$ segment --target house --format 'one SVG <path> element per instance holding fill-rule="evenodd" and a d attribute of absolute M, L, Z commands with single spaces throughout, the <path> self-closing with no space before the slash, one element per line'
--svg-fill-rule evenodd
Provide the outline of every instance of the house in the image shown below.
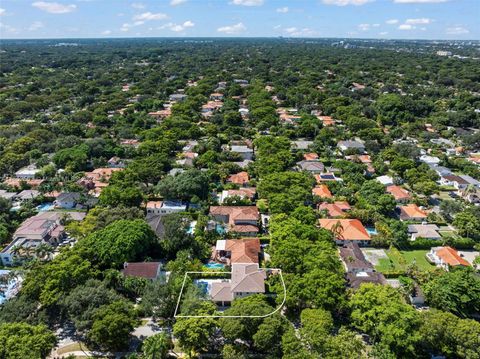
<path fill-rule="evenodd" d="M 153 280 L 157 279 L 161 276 L 162 272 L 162 266 L 161 262 L 126 262 L 122 271 L 122 274 L 128 277 L 145 278 L 143 279 Z"/>
<path fill-rule="evenodd" d="M 328 126 L 332 126 L 336 124 L 335 123 L 336 121 L 330 116 L 317 116 L 317 117 L 322 123 L 324 127 Z"/>
<path fill-rule="evenodd" d="M 356 289 L 360 288 L 361 285 L 365 283 L 371 283 L 379 285 L 384 285 L 388 284 L 387 280 L 382 273 L 378 272 L 359 272 L 357 273 L 347 273 L 346 277 L 349 287 Z"/>
<path fill-rule="evenodd" d="M 79 201 L 81 196 L 81 194 L 80 193 L 72 192 L 64 192 L 60 194 L 59 194 L 54 202 L 54 206 L 57 208 L 67 209 L 71 209 L 75 207 Z"/>
<path fill-rule="evenodd" d="M 210 95 L 210 99 L 214 101 L 222 101 L 224 97 L 225 96 L 221 93 L 215 92 L 217 93 L 213 93 Z"/>
<path fill-rule="evenodd" d="M 372 161 L 370 155 L 366 154 L 362 155 L 355 155 L 345 156 L 345 159 L 358 163 L 361 163 L 366 165 L 367 167 L 367 171 L 370 175 L 371 174 L 375 173 L 375 170 L 372 164 Z"/>
<path fill-rule="evenodd" d="M 430 156 L 425 154 L 419 157 L 419 159 L 420 161 L 425 163 L 428 164 L 438 164 L 441 162 L 440 158 L 434 156 Z"/>
<path fill-rule="evenodd" d="M 322 184 L 313 188 L 312 193 L 315 196 L 317 196 L 321 198 L 333 198 L 333 196 L 330 191 L 327 185 Z"/>
<path fill-rule="evenodd" d="M 228 305 L 235 299 L 244 297 L 252 294 L 265 293 L 265 282 L 266 275 L 265 270 L 259 268 L 259 257 L 261 252 L 259 238 L 248 238 L 250 239 L 226 240 L 221 240 L 217 241 L 216 249 L 217 255 L 222 261 L 225 261 L 231 265 L 231 279 L 213 282 L 211 286 L 210 294 L 212 301 L 223 306 Z"/>
<path fill-rule="evenodd" d="M 258 222 L 260 217 L 258 209 L 256 206 L 210 206 L 210 215 L 218 222 L 225 224 L 227 231 L 237 233 L 248 237 L 257 235 L 259 231 Z"/>
<path fill-rule="evenodd" d="M 448 271 L 450 267 L 465 266 L 465 267 L 470 266 L 469 262 L 462 258 L 456 250 L 448 246 L 443 247 L 434 247 L 426 254 L 427 260 L 439 267 L 440 267 Z"/>
<path fill-rule="evenodd" d="M 322 162 L 315 160 L 302 160 L 304 161 L 297 162 L 297 169 L 301 171 L 305 171 L 309 172 L 313 174 L 319 174 L 323 172 L 325 168 Z"/>
<path fill-rule="evenodd" d="M 125 168 L 126 166 L 125 162 L 121 158 L 117 156 L 113 156 L 107 161 L 109 168 Z"/>
<path fill-rule="evenodd" d="M 23 190 L 15 196 L 15 199 L 22 202 L 35 199 L 36 198 L 39 196 L 40 196 L 40 192 L 36 190 Z"/>
<path fill-rule="evenodd" d="M 224 203 L 226 199 L 231 198 L 238 197 L 242 199 L 244 199 L 253 200 L 256 194 L 256 188 L 251 187 L 247 187 L 245 188 L 226 190 L 224 190 L 220 193 L 218 197 L 219 199 L 219 203 Z"/>
<path fill-rule="evenodd" d="M 386 187 L 386 192 L 392 195 L 397 202 L 402 203 L 408 202 L 411 198 L 411 196 L 409 192 L 403 188 L 399 186 L 395 185 L 390 185 Z"/>
<path fill-rule="evenodd" d="M 320 184 L 324 182 L 337 181 L 342 181 L 342 179 L 337 177 L 336 176 L 334 173 L 330 172 L 326 172 L 326 173 L 315 174 L 314 176 L 316 180 L 317 183 Z"/>
<path fill-rule="evenodd" d="M 152 117 L 158 121 L 160 121 L 171 116 L 172 112 L 170 107 L 168 107 L 163 110 L 153 111 L 154 112 L 149 112 L 148 115 Z"/>
<path fill-rule="evenodd" d="M 365 256 L 356 242 L 348 242 L 341 247 L 339 249 L 340 256 L 346 271 L 351 273 L 364 272 L 374 272 L 374 267 L 370 262 L 366 260 Z"/>
<path fill-rule="evenodd" d="M 66 235 L 64 226 L 62 225 L 64 218 L 70 218 L 78 221 L 83 220 L 86 214 L 79 212 L 43 212 L 25 220 L 13 234 L 11 243 L 6 246 L 0 253 L 0 259 L 3 265 L 12 265 L 19 260 L 18 255 L 18 247 L 25 251 L 29 249 L 34 249 L 41 244 L 46 243 L 55 246 L 62 242 Z"/>
<path fill-rule="evenodd" d="M 408 232 L 410 235 L 410 241 L 414 241 L 418 238 L 422 238 L 429 239 L 438 240 L 442 238 L 438 231 L 439 231 L 439 227 L 434 224 L 425 224 L 421 223 L 423 224 L 416 224 L 408 225 Z"/>
<path fill-rule="evenodd" d="M 253 149 L 252 149 L 246 145 L 232 145 L 231 144 L 230 149 L 231 152 L 239 154 L 243 160 L 253 160 L 253 153 L 254 153 Z"/>
<path fill-rule="evenodd" d="M 428 214 L 415 204 L 407 204 L 409 205 L 398 206 L 397 209 L 398 213 L 399 211 L 399 216 L 400 220 L 405 221 L 414 221 L 421 222 L 426 220 L 428 215 Z"/>
<path fill-rule="evenodd" d="M 346 141 L 340 141 L 337 143 L 337 147 L 343 152 L 351 151 L 355 151 L 358 153 L 364 153 L 365 151 L 365 147 L 363 143 L 359 141 L 355 140 L 350 140 Z"/>
<path fill-rule="evenodd" d="M 480 204 L 480 189 L 473 188 L 471 187 L 467 187 L 467 188 L 459 190 L 458 192 L 461 197 L 467 202 L 471 204 Z M 0 196 L 1 198 L 1 193 Z"/>
<path fill-rule="evenodd" d="M 120 145 L 127 147 L 129 147 L 138 148 L 140 145 L 140 141 L 136 139 L 124 139 L 120 141 Z"/>
<path fill-rule="evenodd" d="M 240 186 L 244 186 L 244 187 L 248 185 L 250 179 L 248 173 L 245 171 L 243 171 L 236 174 L 231 175 L 227 178 L 226 182 L 236 184 Z"/>
<path fill-rule="evenodd" d="M 3 183 L 8 186 L 16 188 L 21 188 L 23 182 L 29 186 L 33 189 L 37 188 L 45 181 L 42 179 L 27 179 L 11 178 L 7 178 Z"/>
<path fill-rule="evenodd" d="M 108 186 L 108 182 L 113 174 L 115 172 L 120 171 L 125 169 L 123 168 L 98 168 L 90 172 L 85 172 L 85 174 L 77 183 L 82 186 L 89 190 L 93 196 L 97 197 L 101 194 L 102 189 Z"/>
<path fill-rule="evenodd" d="M 37 174 L 41 171 L 34 165 L 30 165 L 25 167 L 24 167 L 19 170 L 15 172 L 15 177 L 19 179 L 34 179 L 36 174 Z"/>
<path fill-rule="evenodd" d="M 0 190 L 0 198 L 6 199 L 7 200 L 11 202 L 12 202 L 15 197 L 16 197 L 17 193 L 15 192 L 9 192 L 5 190 Z"/>
<path fill-rule="evenodd" d="M 182 102 L 186 100 L 187 99 L 187 95 L 179 93 L 175 94 L 171 94 L 169 97 L 169 101 L 174 102 Z"/>
<path fill-rule="evenodd" d="M 319 219 L 320 227 L 329 230 L 333 232 L 336 243 L 342 245 L 349 241 L 353 241 L 358 243 L 360 245 L 368 245 L 371 239 L 369 234 L 366 229 L 361 222 L 357 219 Z"/>
<path fill-rule="evenodd" d="M 176 213 L 185 212 L 188 206 L 178 201 L 165 200 L 167 201 L 148 201 L 146 205 L 146 210 L 147 214 L 164 216 L 169 214 Z"/>
<path fill-rule="evenodd" d="M 439 181 L 441 185 L 455 187 L 457 190 L 466 188 L 469 184 L 469 182 L 465 179 L 457 175 L 452 174 L 448 174 L 441 177 Z"/>
<path fill-rule="evenodd" d="M 305 161 L 313 161 L 318 160 L 319 157 L 318 154 L 311 152 L 309 153 L 307 153 L 303 154 L 303 157 Z"/>
<path fill-rule="evenodd" d="M 345 213 L 351 209 L 350 205 L 345 201 L 337 201 L 333 203 L 325 203 L 327 202 L 322 203 L 318 206 L 318 210 L 321 211 L 327 211 L 329 219 L 330 218 L 332 218 L 341 217 L 345 215 Z"/>
<path fill-rule="evenodd" d="M 293 149 L 300 150 L 306 150 L 311 146 L 313 145 L 313 141 L 303 140 L 295 140 L 297 141 L 292 141 L 292 143 Z"/>
<path fill-rule="evenodd" d="M 392 177 L 385 175 L 381 176 L 374 178 L 379 182 L 385 186 L 390 186 L 394 184 L 393 179 Z"/>

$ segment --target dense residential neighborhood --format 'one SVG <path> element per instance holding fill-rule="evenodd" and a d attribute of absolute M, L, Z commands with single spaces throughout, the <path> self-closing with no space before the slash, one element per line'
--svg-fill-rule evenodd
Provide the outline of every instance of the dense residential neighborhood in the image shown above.
<path fill-rule="evenodd" d="M 207 42 L 138 39 L 110 42 L 79 40 L 74 47 L 58 46 L 55 41 L 2 43 L 0 114 L 0 348 L 10 336 L 16 338 L 15 356 L 0 351 L 0 358 L 80 357 L 80 351 L 98 357 L 159 358 L 170 357 L 273 358 L 480 358 L 480 68 L 476 59 L 455 59 L 437 52 L 462 48 L 466 57 L 479 49 L 446 42 L 354 42 L 354 47 L 340 46 L 332 40 L 307 41 L 286 39 L 214 40 Z"/>

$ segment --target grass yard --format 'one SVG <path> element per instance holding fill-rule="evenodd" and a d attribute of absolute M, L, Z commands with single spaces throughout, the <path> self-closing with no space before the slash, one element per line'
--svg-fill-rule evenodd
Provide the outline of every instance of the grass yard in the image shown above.
<path fill-rule="evenodd" d="M 436 268 L 432 265 L 426 260 L 425 254 L 429 251 L 425 250 L 420 250 L 400 251 L 396 248 L 392 248 L 385 251 L 388 257 L 379 259 L 379 263 L 376 267 L 377 270 L 381 272 L 396 271 L 401 271 L 406 269 L 410 264 L 414 263 L 422 270 L 431 270 Z"/>

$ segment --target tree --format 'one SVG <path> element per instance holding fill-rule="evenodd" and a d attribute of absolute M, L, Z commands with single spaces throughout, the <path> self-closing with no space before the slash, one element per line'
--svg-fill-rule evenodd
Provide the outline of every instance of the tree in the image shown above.
<path fill-rule="evenodd" d="M 301 324 L 302 322 L 301 334 L 312 349 L 319 353 L 323 352 L 324 346 L 327 339 L 330 336 L 333 329 L 333 319 L 329 311 L 321 309 L 310 309 L 306 308 L 301 313 Z"/>
<path fill-rule="evenodd" d="M 480 239 L 480 218 L 470 211 L 466 210 L 457 214 L 453 220 L 453 224 L 458 231 L 459 234 L 463 236 L 468 237 L 475 239 Z"/>
<path fill-rule="evenodd" d="M 213 338 L 216 326 L 216 322 L 211 318 L 206 317 L 204 318 L 178 318 L 173 327 L 173 331 L 174 337 L 178 339 L 180 345 L 191 358 L 195 352 L 202 352 L 207 350 L 210 342 Z M 216 309 L 214 304 L 210 302 L 203 302 L 201 306 L 194 315 L 212 315 Z"/>
<path fill-rule="evenodd" d="M 166 199 L 184 200 L 186 201 L 190 200 L 194 195 L 202 199 L 206 199 L 208 192 L 208 188 L 209 178 L 204 172 L 196 169 L 191 169 L 174 176 L 168 175 L 159 182 L 157 186 L 157 189 L 162 196 Z"/>
<path fill-rule="evenodd" d="M 99 198 L 99 203 L 102 205 L 112 207 L 138 207 L 144 200 L 144 196 L 140 189 L 136 187 L 131 186 L 121 187 L 117 185 L 110 185 L 105 188 L 102 191 Z"/>
<path fill-rule="evenodd" d="M 54 334 L 43 325 L 39 325 L 35 326 L 24 323 L 5 323 L 0 325 L 0 357 L 7 359 L 28 359 L 26 358 L 38 359 L 45 358 L 53 348 L 56 342 L 56 338 Z"/>
<path fill-rule="evenodd" d="M 471 315 L 480 311 L 480 280 L 476 274 L 470 269 L 459 268 L 447 272 L 443 272 L 436 276 L 431 280 L 424 284 L 423 288 L 428 302 L 431 306 L 442 310 L 451 312 L 455 314 L 463 317 Z"/>
<path fill-rule="evenodd" d="M 71 250 L 58 255 L 50 262 L 35 266 L 34 269 L 27 274 L 24 282 L 22 292 L 29 297 L 33 299 L 39 299 L 41 303 L 47 306 L 54 305 L 73 288 L 84 283 L 90 278 L 94 277 L 96 273 L 89 261 L 83 258 Z"/>
<path fill-rule="evenodd" d="M 81 285 L 72 290 L 68 296 L 61 301 L 62 305 L 66 308 L 69 316 L 73 321 L 78 332 L 83 332 L 90 329 L 93 323 L 95 313 L 98 309 L 100 307 L 122 299 L 123 298 L 112 289 L 108 289 L 105 284 L 97 280 L 90 279 L 83 285 Z"/>
<path fill-rule="evenodd" d="M 282 316 L 278 315 L 273 315 L 264 319 L 263 323 L 260 324 L 256 332 L 253 336 L 253 340 L 255 348 L 261 352 L 266 353 L 273 357 L 280 357 L 282 352 L 281 343 L 281 337 L 287 328 L 289 324 Z"/>
<path fill-rule="evenodd" d="M 384 286 L 372 284 L 363 284 L 357 292 L 352 297 L 350 302 L 351 310 L 351 320 L 354 327 L 370 335 L 375 342 L 378 342 L 390 349 L 395 355 L 404 356 L 414 355 L 416 345 L 419 343 L 420 337 L 418 332 L 419 320 L 417 313 L 414 308 L 405 303 L 399 292 L 395 289 L 389 286 Z"/>
<path fill-rule="evenodd" d="M 113 351 L 119 351 L 128 347 L 130 334 L 138 323 L 135 312 L 131 304 L 124 300 L 118 300 L 110 304 L 101 306 L 95 313 L 93 318 L 94 320 L 92 326 L 87 335 L 90 341 L 99 347 L 106 350 Z"/>
<path fill-rule="evenodd" d="M 81 252 L 83 253 L 94 262 L 104 268 L 117 268 L 123 265 L 123 263 L 135 260 L 140 260 L 148 254 L 155 244 L 155 234 L 147 223 L 143 220 L 135 219 L 137 220 L 119 220 L 112 223 L 103 229 L 94 232 L 78 243 Z"/>
<path fill-rule="evenodd" d="M 355 359 L 365 357 L 364 353 L 365 351 L 365 345 L 362 340 L 358 338 L 358 334 L 352 331 L 348 330 L 344 328 L 340 328 L 339 332 L 336 335 L 327 337 L 325 342 L 324 347 L 322 358 L 331 359 L 341 358 L 350 359 Z"/>
<path fill-rule="evenodd" d="M 146 338 L 142 345 L 142 349 L 143 355 L 146 359 L 166 359 L 170 348 L 172 348 L 172 342 L 168 335 L 164 332 L 161 332 L 150 337 Z"/>

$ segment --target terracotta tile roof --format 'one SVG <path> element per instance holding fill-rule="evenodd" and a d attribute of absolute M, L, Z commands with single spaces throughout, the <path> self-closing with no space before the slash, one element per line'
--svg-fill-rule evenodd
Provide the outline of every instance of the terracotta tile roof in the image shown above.
<path fill-rule="evenodd" d="M 399 186 L 395 185 L 391 185 L 386 187 L 386 192 L 391 194 L 397 201 L 400 200 L 407 200 L 411 198 L 410 193 L 406 190 Z"/>
<path fill-rule="evenodd" d="M 398 207 L 400 210 L 400 218 L 404 220 L 413 219 L 426 219 L 427 217 L 427 213 L 419 208 L 416 204 L 409 204 L 407 205 Z"/>
<path fill-rule="evenodd" d="M 319 219 L 320 227 L 330 230 L 338 223 L 340 223 L 341 228 L 339 232 L 336 236 L 338 240 L 370 240 L 370 236 L 361 222 L 357 219 Z"/>
<path fill-rule="evenodd" d="M 327 210 L 328 212 L 329 217 L 340 217 L 344 215 L 346 210 L 347 211 L 351 209 L 350 205 L 345 201 L 336 201 L 338 202 L 330 203 L 321 203 L 318 207 L 319 210 Z"/>
<path fill-rule="evenodd" d="M 242 185 L 247 184 L 249 181 L 249 176 L 247 172 L 245 171 L 243 171 L 236 174 L 231 175 L 227 180 L 227 182 L 230 182 L 235 184 Z"/>
<path fill-rule="evenodd" d="M 441 247 L 437 250 L 436 251 L 436 255 L 440 258 L 446 263 L 451 266 L 457 266 L 461 265 L 464 266 L 470 266 L 470 265 L 464 258 L 460 257 L 460 256 L 456 250 L 451 247 L 447 246 L 445 247 Z"/>
<path fill-rule="evenodd" d="M 249 224 L 237 224 L 230 226 L 230 231 L 240 233 L 253 233 L 251 232 L 257 233 L 259 230 L 257 226 Z"/>
<path fill-rule="evenodd" d="M 260 243 L 259 238 L 245 238 L 247 239 L 227 240 L 224 249 L 231 252 L 231 263 L 259 263 Z"/>
<path fill-rule="evenodd" d="M 162 207 L 163 201 L 148 201 L 146 205 L 146 208 L 157 209 Z"/>
<path fill-rule="evenodd" d="M 319 185 L 319 186 L 314 187 L 312 191 L 313 195 L 323 198 L 333 198 L 333 197 L 330 191 L 326 185 Z"/>
<path fill-rule="evenodd" d="M 319 158 L 318 154 L 314 153 L 305 153 L 303 156 L 304 160 L 308 161 L 317 160 Z"/>
<path fill-rule="evenodd" d="M 161 262 L 134 262 L 132 263 L 125 263 L 122 272 L 125 276 L 138 277 L 149 279 L 154 279 L 158 277 L 160 270 L 161 266 Z"/>
<path fill-rule="evenodd" d="M 324 126 L 330 126 L 335 124 L 335 120 L 330 116 L 317 116 L 318 119 L 321 120 Z"/>
<path fill-rule="evenodd" d="M 241 233 L 258 232 L 258 227 L 254 225 L 250 222 L 258 222 L 260 215 L 257 206 L 210 206 L 210 215 L 217 216 L 226 216 L 228 224 L 229 230 Z"/>
<path fill-rule="evenodd" d="M 42 179 L 26 179 L 12 178 L 8 178 L 3 182 L 7 185 L 13 187 L 21 187 L 21 183 L 24 182 L 31 186 L 32 188 L 36 188 L 37 187 L 45 181 Z"/>
<path fill-rule="evenodd" d="M 255 196 L 256 192 L 256 188 L 252 187 L 248 187 L 250 188 L 244 188 L 228 190 L 226 192 L 229 197 L 237 196 L 242 197 L 246 197 L 251 199 Z"/>

